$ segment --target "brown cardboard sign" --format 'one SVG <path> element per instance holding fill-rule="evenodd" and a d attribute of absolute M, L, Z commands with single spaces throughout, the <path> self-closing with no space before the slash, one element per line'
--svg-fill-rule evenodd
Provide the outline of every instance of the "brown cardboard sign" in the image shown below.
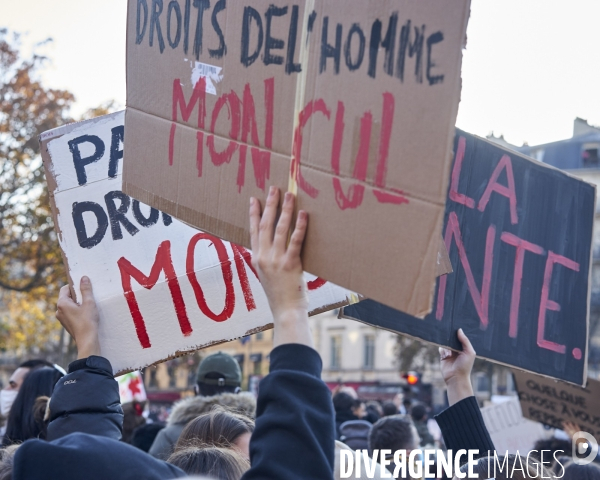
<path fill-rule="evenodd" d="M 556 428 L 563 429 L 563 422 L 571 422 L 577 424 L 580 428 L 600 439 L 600 381 L 588 379 L 586 388 L 583 388 L 540 376 L 519 371 L 513 371 L 516 386 L 524 417 Z"/>
<path fill-rule="evenodd" d="M 264 200 L 269 184 L 298 193 L 298 207 L 308 211 L 311 219 L 302 259 L 307 271 L 420 317 L 429 312 L 438 265 L 437 257 L 451 157 L 451 146 L 460 90 L 460 70 L 470 0 L 393 0 L 381 2 L 329 0 L 232 2 L 200 0 L 128 0 L 127 99 L 123 192 L 212 234 L 247 247 L 249 243 L 247 212 L 250 195 Z"/>

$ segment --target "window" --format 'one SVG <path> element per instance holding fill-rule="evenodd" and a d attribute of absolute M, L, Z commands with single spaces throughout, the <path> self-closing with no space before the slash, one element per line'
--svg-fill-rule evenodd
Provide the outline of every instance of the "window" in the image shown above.
<path fill-rule="evenodd" d="M 374 366 L 375 346 L 375 339 L 374 335 L 365 335 L 363 345 L 363 369 L 373 370 Z"/>
<path fill-rule="evenodd" d="M 341 362 L 342 336 L 336 335 L 331 337 L 330 350 L 331 354 L 330 361 L 330 369 L 341 369 Z"/>
<path fill-rule="evenodd" d="M 599 154 L 600 145 L 592 143 L 587 143 L 583 145 L 582 159 L 584 168 L 591 168 L 598 167 L 600 161 Z"/>
<path fill-rule="evenodd" d="M 264 334 L 262 331 L 256 333 L 256 340 L 258 341 L 263 340 Z"/>

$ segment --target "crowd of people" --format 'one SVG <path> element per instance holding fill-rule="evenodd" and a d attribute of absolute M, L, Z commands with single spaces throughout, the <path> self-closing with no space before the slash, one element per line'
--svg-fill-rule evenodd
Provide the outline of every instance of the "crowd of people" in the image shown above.
<path fill-rule="evenodd" d="M 404 452 L 405 461 L 422 462 L 421 456 L 411 454 L 420 449 L 444 447 L 455 452 L 462 449 L 479 451 L 476 478 L 488 478 L 488 466 L 496 452 L 473 393 L 470 377 L 476 353 L 462 330 L 457 332 L 462 352 L 440 349 L 440 366 L 447 389 L 449 407 L 434 418 L 442 436 L 435 439 L 428 427 L 428 411 L 424 404 L 398 401 L 382 404 L 361 402 L 352 391 L 341 389 L 333 395 L 321 378 L 322 361 L 312 346 L 312 337 L 308 324 L 308 300 L 300 255 L 308 220 L 306 212 L 300 211 L 292 228 L 294 196 L 287 192 L 281 202 L 279 189 L 271 188 L 263 210 L 257 199 L 250 199 L 250 226 L 253 260 L 274 317 L 274 347 L 270 355 L 270 374 L 261 381 L 258 399 L 240 391 L 241 373 L 237 361 L 222 352 L 206 357 L 199 366 L 195 396 L 176 403 L 165 426 L 155 422 L 142 425 L 126 421 L 110 362 L 102 356 L 98 338 L 99 318 L 90 280 L 86 277 L 81 280 L 82 303 L 73 302 L 68 286 L 61 290 L 56 313 L 60 322 L 76 341 L 78 358 L 65 370 L 42 360 L 32 360 L 19 365 L 0 394 L 0 410 L 6 421 L 0 453 L 0 480 L 75 479 L 141 479 L 206 478 L 216 480 L 293 479 L 341 479 L 340 456 L 344 450 Z M 496 472 L 495 479 L 558 478 L 583 480 L 600 479 L 600 468 L 594 464 L 581 466 L 567 460 L 544 465 L 533 456 L 507 457 L 498 451 L 501 460 L 519 461 L 523 467 L 510 475 Z M 369 477 L 364 470 L 351 478 L 392 478 L 391 458 L 380 457 Z M 546 441 L 534 447 L 571 455 L 570 442 Z"/>

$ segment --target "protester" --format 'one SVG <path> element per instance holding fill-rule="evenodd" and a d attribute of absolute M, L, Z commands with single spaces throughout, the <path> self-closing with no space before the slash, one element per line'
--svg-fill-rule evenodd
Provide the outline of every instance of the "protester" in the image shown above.
<path fill-rule="evenodd" d="M 551 479 L 555 478 L 551 471 L 547 469 L 534 458 L 525 456 L 509 454 L 505 456 L 501 455 L 496 459 L 489 457 L 480 458 L 476 464 L 472 467 L 473 475 L 468 475 L 462 478 L 475 478 L 484 479 L 493 477 L 496 480 L 514 480 Z M 469 469 L 468 465 L 464 464 L 461 468 L 462 474 L 467 474 Z M 583 478 L 577 477 L 572 477 L 578 480 L 583 480 Z M 499 465 L 503 465 L 501 469 Z"/>
<path fill-rule="evenodd" d="M 206 475 L 215 480 L 240 480 L 246 471 L 250 470 L 250 464 L 249 460 L 238 452 L 228 448 L 209 445 L 205 446 L 200 445 L 198 446 L 191 446 L 177 450 L 169 457 L 168 462 L 178 467 L 190 475 Z"/>
<path fill-rule="evenodd" d="M 359 417 L 355 414 L 356 408 L 356 402 L 360 402 L 346 392 L 339 392 L 332 397 L 333 405 L 335 413 L 336 435 L 337 433 L 336 440 L 341 438 L 340 426 L 345 422 L 355 420 L 359 420 Z"/>
<path fill-rule="evenodd" d="M 386 402 L 382 405 L 383 415 L 381 416 L 387 416 L 394 415 L 398 414 L 398 407 L 392 402 Z"/>
<path fill-rule="evenodd" d="M 363 418 L 373 424 L 383 416 L 383 411 L 382 407 L 380 403 L 375 401 L 370 401 L 366 403 L 366 416 Z"/>
<path fill-rule="evenodd" d="M 300 259 L 300 253 L 307 225 L 307 214 L 300 210 L 293 234 L 288 236 L 294 205 L 293 194 L 286 194 L 277 230 L 274 226 L 280 191 L 271 188 L 264 212 L 261 219 L 259 202 L 253 198 L 251 204 L 251 237 L 254 263 L 271 308 L 274 326 L 274 348 L 270 355 L 270 374 L 262 380 L 258 400 L 256 426 L 250 443 L 251 469 L 244 474 L 243 480 L 267 479 L 333 479 L 335 425 L 330 392 L 320 377 L 322 365 L 319 355 L 312 347 L 312 336 L 309 329 L 307 288 Z M 29 439 L 16 450 L 12 479 L 17 480 L 57 479 L 68 480 L 85 476 L 86 480 L 123 479 L 169 479 L 185 475 L 181 469 L 151 457 L 138 449 L 115 439 L 120 437 L 122 425 L 122 412 L 119 402 L 118 388 L 109 361 L 99 356 L 98 315 L 89 279 L 85 277 L 81 281 L 82 305 L 78 305 L 71 299 L 68 287 L 62 287 L 57 317 L 74 338 L 78 351 L 78 360 L 69 365 L 69 374 L 57 387 L 51 399 L 51 421 L 48 427 L 49 442 Z"/>
<path fill-rule="evenodd" d="M 395 451 L 400 450 L 405 450 L 405 457 L 407 460 L 411 452 L 419 447 L 419 437 L 416 429 L 410 418 L 405 415 L 396 414 L 384 417 L 374 424 L 369 435 L 368 444 L 370 454 L 375 450 L 388 450 L 392 452 L 389 459 L 391 460 Z"/>
<path fill-rule="evenodd" d="M 572 451 L 572 442 L 553 437 L 548 439 L 540 439 L 535 442 L 532 452 L 536 459 L 541 460 L 541 457 L 539 452 L 544 451 L 544 460 L 552 462 L 549 468 L 555 472 L 556 460 L 567 455 L 570 455 Z"/>
<path fill-rule="evenodd" d="M 131 443 L 134 431 L 139 427 L 144 425 L 147 422 L 143 415 L 143 404 L 137 401 L 133 401 L 122 404 L 123 413 L 124 415 L 123 419 L 122 440 L 127 443 Z"/>
<path fill-rule="evenodd" d="M 427 423 L 428 418 L 427 409 L 425 405 L 420 402 L 416 402 L 412 407 L 411 411 L 411 415 L 413 422 L 415 426 L 420 439 L 420 446 L 433 445 L 435 444 L 435 440 L 429 430 Z"/>
<path fill-rule="evenodd" d="M 217 447 L 228 448 L 232 448 L 249 460 L 249 446 L 251 435 L 255 427 L 254 421 L 243 415 L 230 412 L 220 407 L 215 407 L 211 412 L 200 416 L 188 423 L 182 432 L 174 448 L 174 452 L 191 446 L 206 445 L 213 445 Z"/>
<path fill-rule="evenodd" d="M 562 480 L 600 480 L 600 467 L 596 464 L 578 465 L 571 461 L 564 465 L 564 476 L 562 476 Z"/>
<path fill-rule="evenodd" d="M 39 423 L 39 417 L 37 423 L 35 418 L 34 406 L 38 397 L 50 397 L 58 380 L 64 376 L 62 372 L 53 367 L 42 367 L 33 370 L 26 376 L 19 390 L 16 398 L 12 406 L 8 417 L 6 430 L 2 444 L 4 446 L 22 442 L 31 438 L 37 438 L 45 429 L 44 425 Z"/>
<path fill-rule="evenodd" d="M 246 393 L 239 393 L 242 377 L 239 365 L 232 356 L 222 352 L 218 352 L 203 359 L 199 366 L 195 388 L 197 396 L 184 399 L 175 404 L 167 422 L 167 427 L 159 432 L 149 452 L 154 457 L 166 460 L 173 451 L 175 445 L 185 426 L 191 421 L 200 415 L 209 412 L 215 406 L 220 406 L 254 419 L 256 408 L 256 401 L 253 395 Z"/>
<path fill-rule="evenodd" d="M 10 446 L 0 449 L 0 480 L 11 480 L 14 478 L 12 474 L 13 472 L 14 456 L 17 449 L 19 445 L 10 445 Z"/>
<path fill-rule="evenodd" d="M 18 392 L 26 376 L 32 369 L 45 366 L 52 367 L 53 365 L 45 360 L 41 359 L 31 359 L 20 364 L 11 375 L 7 386 L 0 391 L 0 413 L 3 417 L 7 417 Z"/>
<path fill-rule="evenodd" d="M 359 472 L 355 471 L 351 476 L 351 478 L 364 480 L 371 479 L 379 480 L 385 478 L 390 478 L 390 475 L 378 462 L 375 467 L 373 476 L 368 475 L 366 469 L 362 468 Z M 348 446 L 340 441 L 336 440 L 335 443 L 335 455 L 334 478 L 336 480 L 341 480 L 341 467 L 340 463 L 341 455 L 341 451 L 344 450 L 352 451 L 353 455 L 355 449 Z"/>
<path fill-rule="evenodd" d="M 159 431 L 165 428 L 165 424 L 158 422 L 144 424 L 136 428 L 133 432 L 130 444 L 146 452 L 148 452 L 152 445 Z"/>

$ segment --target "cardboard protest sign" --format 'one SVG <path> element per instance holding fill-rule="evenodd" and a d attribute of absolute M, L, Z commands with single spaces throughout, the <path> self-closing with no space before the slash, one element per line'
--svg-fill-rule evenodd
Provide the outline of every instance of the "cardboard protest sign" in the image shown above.
<path fill-rule="evenodd" d="M 207 232 L 248 247 L 247 211 L 250 195 L 264 200 L 269 185 L 298 192 L 298 207 L 310 213 L 310 224 L 303 252 L 305 270 L 417 316 L 430 312 L 442 222 L 453 132 L 460 92 L 460 70 L 470 0 L 393 0 L 382 2 L 335 0 L 258 0 L 254 1 L 128 0 L 126 146 L 127 156 L 123 177 L 125 193 Z"/>
<path fill-rule="evenodd" d="M 452 170 L 445 216 L 444 237 L 454 272 L 438 279 L 433 312 L 419 323 L 409 315 L 369 300 L 343 310 L 344 315 L 377 326 L 416 337 L 437 344 L 460 349 L 455 331 L 462 327 L 480 357 L 582 385 L 586 377 L 592 236 L 595 204 L 595 187 L 563 172 L 464 132 L 457 130 L 454 145 L 456 154 Z"/>
<path fill-rule="evenodd" d="M 576 386 L 515 370 L 513 373 L 523 414 L 527 418 L 555 428 L 563 429 L 563 422 L 571 422 L 577 424 L 582 429 L 600 440 L 600 380 L 587 379 L 586 389 Z"/>
<path fill-rule="evenodd" d="M 495 447 L 498 452 L 516 454 L 517 451 L 522 453 L 531 451 L 536 441 L 546 436 L 546 432 L 542 424 L 524 418 L 521 409 L 518 398 L 514 398 L 497 404 L 482 408 L 481 411 L 485 424 L 489 432 Z"/>
<path fill-rule="evenodd" d="M 80 299 L 79 285 L 82 275 L 90 276 L 100 313 L 100 339 L 102 354 L 111 361 L 115 373 L 133 370 L 207 346 L 250 334 L 271 327 L 272 319 L 267 300 L 250 262 L 250 251 L 190 227 L 125 195 L 121 190 L 124 125 L 124 113 L 120 112 L 84 122 L 69 125 L 44 133 L 40 139 L 57 233 L 74 294 Z M 345 304 L 354 296 L 351 292 L 308 275 L 310 308 L 314 313 Z"/>

